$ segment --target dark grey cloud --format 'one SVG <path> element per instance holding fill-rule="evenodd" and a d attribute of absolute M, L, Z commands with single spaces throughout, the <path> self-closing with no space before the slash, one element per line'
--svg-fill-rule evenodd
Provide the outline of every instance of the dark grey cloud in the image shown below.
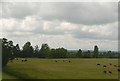
<path fill-rule="evenodd" d="M 43 18 L 48 19 L 58 19 L 67 21 L 72 23 L 83 24 L 90 24 L 88 25 L 95 24 L 101 24 L 110 23 L 116 21 L 117 21 L 117 3 L 111 3 L 107 4 L 101 3 L 102 4 L 98 3 L 48 3 L 49 6 L 46 8 L 45 6 L 45 8 L 41 13 L 40 11 L 40 16 L 41 14 Z M 48 12 L 50 13 L 47 13 Z"/>

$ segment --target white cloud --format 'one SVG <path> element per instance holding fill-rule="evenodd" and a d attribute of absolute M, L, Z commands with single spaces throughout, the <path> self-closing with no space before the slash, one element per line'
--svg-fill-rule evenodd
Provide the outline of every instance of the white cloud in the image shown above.
<path fill-rule="evenodd" d="M 40 18 L 38 21 L 35 17 L 26 16 L 28 17 L 24 17 L 26 18 L 22 21 L 21 25 L 21 29 L 25 30 L 26 31 L 32 31 L 39 27 L 41 28 L 43 28 L 39 26 L 43 26 L 43 22 Z"/>
<path fill-rule="evenodd" d="M 98 25 L 90 25 L 92 26 L 88 25 L 80 25 L 76 31 L 74 31 L 73 35 L 74 35 L 79 38 L 86 38 L 99 39 L 103 39 L 112 40 L 110 39 L 114 40 L 117 40 L 118 38 L 118 22 L 113 22 L 113 23 Z"/>
<path fill-rule="evenodd" d="M 77 29 L 77 25 L 76 24 L 72 24 L 68 22 L 61 22 L 59 29 L 64 30 L 62 31 L 68 30 L 69 32 L 69 30 L 73 31 L 73 30 Z"/>
<path fill-rule="evenodd" d="M 3 31 L 11 31 L 16 30 L 19 26 L 20 25 L 19 21 L 15 20 L 17 19 L 12 18 L 10 19 L 0 19 L 2 29 L 1 27 L 2 32 Z"/>
<path fill-rule="evenodd" d="M 10 19 L 1 19 L 0 22 L 4 23 L 3 24 L 3 26 L 2 30 L 7 32 L 11 32 L 11 34 L 16 34 L 12 32 L 22 32 L 21 34 L 28 32 L 28 33 L 39 34 L 54 35 L 59 34 L 57 35 L 66 34 L 71 34 L 71 35 L 76 37 L 79 38 L 84 38 L 99 39 L 97 38 L 104 39 L 110 39 L 117 40 L 118 29 L 117 22 L 107 24 L 97 25 L 91 25 L 77 24 L 73 24 L 69 22 L 60 21 L 56 20 L 52 21 L 47 21 L 37 17 L 37 18 L 33 16 L 28 16 L 26 17 L 22 20 L 17 20 L 12 18 Z"/>

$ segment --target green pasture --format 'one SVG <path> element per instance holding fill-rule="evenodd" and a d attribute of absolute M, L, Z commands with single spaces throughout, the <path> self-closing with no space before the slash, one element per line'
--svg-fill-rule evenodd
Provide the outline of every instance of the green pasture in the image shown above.
<path fill-rule="evenodd" d="M 46 59 L 32 58 L 28 58 L 28 60 L 29 61 L 25 62 L 20 61 L 24 58 L 19 58 L 19 60 L 14 60 L 13 62 L 9 62 L 7 66 L 8 67 L 3 68 L 3 79 L 19 79 L 17 78 L 24 79 L 118 79 L 118 74 L 117 67 L 112 66 L 114 65 L 118 65 L 118 59 L 114 59 L 100 58 L 90 58 L 68 59 Z M 103 71 L 111 71 L 112 73 L 113 74 L 107 73 L 105 74 Z M 107 65 L 107 67 L 105 68 L 103 68 L 103 65 Z M 100 63 L 101 65 L 99 66 L 96 64 Z M 110 62 L 113 65 L 109 65 Z M 57 60 L 57 62 L 54 61 Z M 62 61 L 64 60 L 65 62 Z M 70 61 L 72 62 L 67 62 Z"/>

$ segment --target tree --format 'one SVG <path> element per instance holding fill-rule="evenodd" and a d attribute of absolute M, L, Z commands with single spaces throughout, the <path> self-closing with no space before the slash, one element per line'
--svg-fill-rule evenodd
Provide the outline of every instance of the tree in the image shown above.
<path fill-rule="evenodd" d="M 76 54 L 76 57 L 81 58 L 83 57 L 82 52 L 82 50 L 80 48 Z"/>
<path fill-rule="evenodd" d="M 57 57 L 56 50 L 57 49 L 51 49 L 51 56 L 52 58 L 56 58 Z"/>
<path fill-rule="evenodd" d="M 93 57 L 96 58 L 98 58 L 99 50 L 98 46 L 96 46 L 98 45 L 94 46 L 94 53 Z"/>
<path fill-rule="evenodd" d="M 53 58 L 66 58 L 68 53 L 66 49 L 62 48 L 57 48 L 59 49 L 51 49 L 51 54 Z"/>
<path fill-rule="evenodd" d="M 14 57 L 20 57 L 20 53 L 21 51 L 19 45 L 20 44 L 15 44 L 17 45 L 13 47 L 14 55 Z"/>
<path fill-rule="evenodd" d="M 50 53 L 51 55 L 50 51 L 50 48 L 47 43 L 46 44 L 42 44 L 39 54 L 41 55 L 39 56 L 43 58 L 47 58 L 51 57 Z"/>
<path fill-rule="evenodd" d="M 14 46 L 12 41 L 8 41 L 6 38 L 2 38 L 4 39 L 1 39 L 2 43 L 2 66 L 6 66 L 9 61 L 10 58 L 11 60 L 14 59 L 14 55 L 13 48 Z"/>
<path fill-rule="evenodd" d="M 39 49 L 38 45 L 36 45 L 34 50 L 34 54 L 33 57 L 39 57 Z"/>
<path fill-rule="evenodd" d="M 109 58 L 113 58 L 114 56 L 114 52 L 113 54 L 110 50 L 109 52 L 108 50 L 107 55 Z"/>
<path fill-rule="evenodd" d="M 64 48 L 59 48 L 60 59 L 61 58 L 66 58 L 67 56 L 67 50 Z"/>
<path fill-rule="evenodd" d="M 32 47 L 30 42 L 26 42 L 23 47 L 22 54 L 23 57 L 26 58 L 34 56 L 33 55 L 33 51 L 34 51 L 33 47 Z"/>

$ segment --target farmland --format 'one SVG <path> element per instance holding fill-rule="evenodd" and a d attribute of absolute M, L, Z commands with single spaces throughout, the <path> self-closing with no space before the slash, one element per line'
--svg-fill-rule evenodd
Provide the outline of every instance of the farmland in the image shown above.
<path fill-rule="evenodd" d="M 100 58 L 96 59 L 92 58 L 71 59 L 46 59 L 32 58 L 28 58 L 28 60 L 29 61 L 25 62 L 20 61 L 24 58 L 19 58 L 19 60 L 14 60 L 13 62 L 9 62 L 7 66 L 8 67 L 6 67 L 2 69 L 6 72 L 4 73 L 3 74 L 3 79 L 15 79 L 19 78 L 26 79 L 32 78 L 33 79 L 116 79 L 118 78 L 118 74 L 117 67 L 112 66 L 118 64 L 118 59 L 112 59 Z M 111 74 L 102 72 L 104 71 L 110 71 L 113 73 Z M 103 68 L 103 64 L 104 65 L 108 66 L 105 68 Z M 101 65 L 99 66 L 96 64 L 100 63 Z M 109 65 L 110 62 L 113 65 Z M 64 62 L 62 61 L 64 60 Z M 55 62 L 56 61 L 58 62 Z M 70 61 L 72 62 L 69 62 Z"/>

